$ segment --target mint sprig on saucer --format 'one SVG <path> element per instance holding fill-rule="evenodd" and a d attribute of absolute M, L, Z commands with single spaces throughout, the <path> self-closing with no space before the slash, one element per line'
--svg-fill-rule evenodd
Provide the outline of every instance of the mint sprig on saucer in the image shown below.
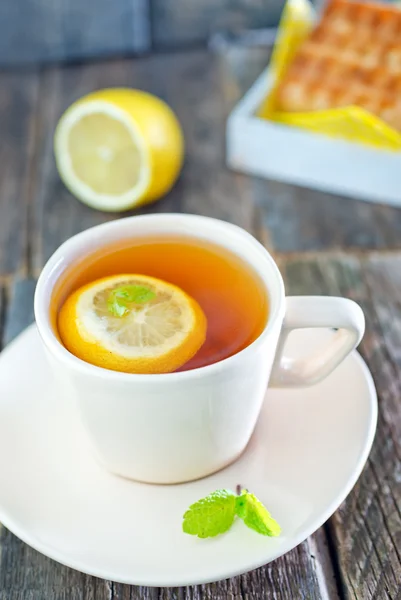
<path fill-rule="evenodd" d="M 245 489 L 238 496 L 229 490 L 222 489 L 214 492 L 190 506 L 184 515 L 182 527 L 184 532 L 191 535 L 195 535 L 201 538 L 214 537 L 229 530 L 237 516 L 241 518 L 248 527 L 265 536 L 274 537 L 280 535 L 281 528 L 264 506 L 256 497 Z"/>
<path fill-rule="evenodd" d="M 114 289 L 109 295 L 107 302 L 108 309 L 111 314 L 116 317 L 122 317 L 130 312 L 130 304 L 144 304 L 150 301 L 156 297 L 156 293 L 144 286 L 138 285 L 126 285 Z"/>

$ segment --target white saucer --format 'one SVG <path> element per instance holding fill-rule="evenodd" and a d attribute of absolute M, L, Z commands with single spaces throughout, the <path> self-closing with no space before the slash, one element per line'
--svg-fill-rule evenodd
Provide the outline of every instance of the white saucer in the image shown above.
<path fill-rule="evenodd" d="M 232 466 L 212 476 L 196 482 L 173 486 L 154 486 L 132 482 L 109 474 L 94 461 L 88 449 L 73 406 L 62 404 L 43 353 L 36 329 L 32 325 L 0 355 L 0 521 L 25 542 L 53 559 L 83 572 L 119 582 L 155 586 L 177 586 L 208 582 L 236 575 L 263 565 L 290 550 L 312 533 L 332 514 L 353 487 L 365 463 L 374 437 L 377 415 L 377 399 L 371 375 L 361 357 L 355 352 L 324 382 L 306 390 L 269 390 L 256 431 L 244 455 Z M 209 540 L 199 540 L 181 532 L 181 517 L 189 504 L 219 488 L 236 488 L 237 484 L 247 487 L 263 501 L 282 526 L 283 534 L 278 538 L 264 538 L 237 521 L 227 534 Z M 292 343 L 295 351 L 310 345 L 310 332 L 301 331 Z"/>

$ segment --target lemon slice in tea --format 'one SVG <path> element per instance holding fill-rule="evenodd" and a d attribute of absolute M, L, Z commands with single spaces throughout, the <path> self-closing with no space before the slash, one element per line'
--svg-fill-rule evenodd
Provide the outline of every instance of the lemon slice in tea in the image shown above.
<path fill-rule="evenodd" d="M 60 310 L 58 321 L 58 328 L 61 339 L 66 348 L 77 357 L 94 365 L 108 369 L 131 373 L 167 373 L 179 368 L 195 355 L 205 341 L 207 324 L 206 318 L 199 304 L 182 290 L 176 286 L 161 280 L 143 275 L 127 274 L 103 278 L 82 287 L 70 295 Z"/>

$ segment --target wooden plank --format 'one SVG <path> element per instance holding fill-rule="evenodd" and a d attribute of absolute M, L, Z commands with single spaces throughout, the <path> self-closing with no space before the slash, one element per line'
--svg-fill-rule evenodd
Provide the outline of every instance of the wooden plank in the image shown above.
<path fill-rule="evenodd" d="M 204 0 L 200 1 L 174 0 L 152 0 L 152 17 L 153 39 L 156 48 L 179 47 L 185 44 L 204 43 L 213 32 L 218 31 L 236 32 L 245 28 L 257 28 L 277 25 L 284 2 L 280 0 Z"/>
<path fill-rule="evenodd" d="M 19 269 L 26 269 L 27 235 L 27 207 L 30 197 L 30 178 L 33 165 L 33 155 L 35 147 L 35 133 L 38 85 L 38 76 L 37 72 L 27 73 L 4 73 L 0 73 L 0 128 L 2 142 L 0 152 L 0 275 L 10 274 Z"/>
<path fill-rule="evenodd" d="M 5 290 L 1 284 L 0 287 L 0 352 L 2 349 L 4 344 L 3 341 L 4 319 L 5 307 Z M 1 568 L 2 552 L 2 546 L 1 541 L 3 533 L 3 526 L 0 522 L 0 566 Z"/>
<path fill-rule="evenodd" d="M 3 338 L 4 328 L 5 306 L 5 291 L 4 287 L 2 286 L 0 282 L 0 351 L 4 345 Z"/>
<path fill-rule="evenodd" d="M 52 600 L 110 600 L 110 587 L 105 581 L 86 575 L 55 562 L 29 547 L 7 530 L 3 528 L 0 540 L 1 555 L 0 572 L 0 600 Z"/>
<path fill-rule="evenodd" d="M 9 343 L 30 324 L 34 321 L 33 303 L 34 293 L 36 285 L 36 280 L 30 279 L 20 279 L 18 276 L 12 283 L 9 305 L 5 317 L 3 340 L 4 346 Z"/>
<path fill-rule="evenodd" d="M 347 249 L 388 249 L 401 247 L 401 238 L 399 234 L 401 226 L 401 211 L 397 208 L 354 200 L 282 183 L 255 179 L 253 183 L 253 190 L 255 201 L 260 208 L 264 226 L 268 232 L 273 248 L 280 252 L 293 252 L 323 250 Z"/>
<path fill-rule="evenodd" d="M 211 584 L 184 588 L 165 588 L 156 590 L 151 588 L 136 588 L 112 583 L 112 591 L 111 600 L 224 600 L 228 599 L 237 600 L 259 600 L 264 597 L 273 600 L 294 600 L 300 598 L 311 600 L 337 600 L 336 589 L 331 582 L 322 584 L 319 570 L 322 566 L 318 561 L 324 562 L 325 558 L 324 539 L 324 533 L 320 532 L 313 538 L 303 543 L 287 555 L 264 567 L 242 576 Z M 317 556 L 313 554 L 318 547 Z M 332 594 L 328 597 L 327 590 Z"/>
<path fill-rule="evenodd" d="M 305 251 L 346 249 L 347 248 L 380 249 L 401 248 L 401 211 L 394 207 L 368 203 L 259 178 L 250 178 L 250 193 L 259 212 L 262 226 L 271 249 L 286 253 Z M 268 63 L 268 51 L 264 49 L 229 45 L 220 52 L 222 88 L 228 108 L 232 108 L 239 99 L 249 88 L 257 76 Z M 269 160 L 269 148 L 266 148 L 266 160 Z"/>
<path fill-rule="evenodd" d="M 360 349 L 372 372 L 378 390 L 380 406 L 378 429 L 374 445 L 367 466 L 353 491 L 330 521 L 329 528 L 331 537 L 337 552 L 344 597 L 360 600 L 401 598 L 401 472 L 400 468 L 401 446 L 401 406 L 399 401 L 401 396 L 401 305 L 399 299 L 401 280 L 401 255 L 397 253 L 385 255 L 375 254 L 360 258 L 347 255 L 330 258 L 281 259 L 281 266 L 288 283 L 287 290 L 290 294 L 306 293 L 315 294 L 325 293 L 350 297 L 360 303 L 366 315 L 367 330 Z"/>
<path fill-rule="evenodd" d="M 35 274 L 40 270 L 44 262 L 60 243 L 72 235 L 93 225 L 113 219 L 120 215 L 103 213 L 86 207 L 73 198 L 61 182 L 57 173 L 53 156 L 52 140 L 55 126 L 64 109 L 75 99 L 96 88 L 123 85 L 141 88 L 157 95 L 166 100 L 176 112 L 184 130 L 186 146 L 186 159 L 182 175 L 174 189 L 158 203 L 142 210 L 126 214 L 137 214 L 141 212 L 189 212 L 207 215 L 231 221 L 252 231 L 256 219 L 247 178 L 228 172 L 224 163 L 224 141 L 226 106 L 222 99 L 219 64 L 217 59 L 205 51 L 199 51 L 177 55 L 157 55 L 136 61 L 128 60 L 69 67 L 48 69 L 44 72 L 41 83 L 38 123 L 37 152 L 37 166 L 30 225 L 30 244 L 32 248 L 32 264 Z"/>
<path fill-rule="evenodd" d="M 4 528 L 0 541 L 1 556 L 0 571 L 0 600 L 29 600 L 40 592 L 42 600 L 114 600 L 224 600 L 231 598 L 238 600 L 259 600 L 264 597 L 273 600 L 293 600 L 297 598 L 304 598 L 308 600 L 337 600 L 335 587 L 320 587 L 315 547 L 310 540 L 303 543 L 290 553 L 265 567 L 239 577 L 207 585 L 184 588 L 153 588 L 137 587 L 103 581 L 83 574 L 63 566 L 45 557 L 22 542 Z"/>
<path fill-rule="evenodd" d="M 204 51 L 174 55 L 163 55 L 150 59 L 146 75 L 146 89 L 163 97 L 176 112 L 183 128 L 186 146 L 186 158 L 183 171 L 177 186 L 164 200 L 148 210 L 175 210 L 209 216 L 229 221 L 253 231 L 257 220 L 247 178 L 229 172 L 225 166 L 225 123 L 227 115 L 227 106 L 223 99 L 220 65 L 216 57 Z"/>
<path fill-rule="evenodd" d="M 151 42 L 150 33 L 149 4 L 148 0 L 119 0 L 118 8 L 107 0 L 99 0 L 83 2 L 76 0 L 65 2 L 61 0 L 16 0 L 10 3 L 0 3 L 0 65 L 10 65 L 64 60 L 74 60 L 97 56 L 119 55 L 129 52 L 143 52 L 149 50 Z"/>

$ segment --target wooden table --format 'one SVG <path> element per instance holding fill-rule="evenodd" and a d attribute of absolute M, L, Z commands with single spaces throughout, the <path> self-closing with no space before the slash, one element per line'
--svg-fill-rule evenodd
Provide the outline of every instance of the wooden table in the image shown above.
<path fill-rule="evenodd" d="M 118 217 L 94 211 L 75 201 L 59 181 L 52 153 L 52 137 L 58 117 L 74 99 L 98 87 L 126 85 L 142 88 L 161 96 L 174 108 L 183 126 L 186 140 L 186 162 L 180 181 L 167 197 L 144 212 L 179 211 L 207 215 L 233 222 L 252 232 L 276 257 L 290 294 L 338 294 L 355 299 L 365 310 L 367 331 L 360 349 L 374 376 L 380 398 L 380 416 L 376 440 L 367 465 L 356 487 L 333 517 L 319 531 L 288 554 L 265 567 L 228 581 L 185 589 L 159 589 L 137 588 L 96 579 L 62 566 L 31 549 L 2 527 L 0 536 L 0 600 L 121 600 L 136 599 L 325 600 L 329 599 L 390 600 L 401 599 L 401 251 L 401 209 L 374 205 L 228 172 L 224 164 L 224 125 L 229 110 L 266 64 L 267 51 L 262 48 L 247 49 L 231 46 L 215 54 L 197 51 L 72 66 L 0 73 L 0 131 L 2 140 L 0 170 L 0 326 L 3 344 L 7 343 L 32 320 L 32 296 L 36 277 L 45 261 L 61 242 L 84 228 Z"/>

